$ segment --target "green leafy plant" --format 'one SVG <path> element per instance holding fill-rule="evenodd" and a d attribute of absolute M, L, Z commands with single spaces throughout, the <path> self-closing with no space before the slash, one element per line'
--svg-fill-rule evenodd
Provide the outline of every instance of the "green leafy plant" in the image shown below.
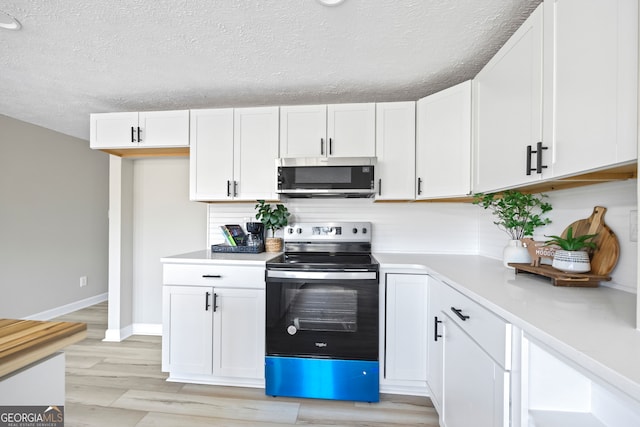
<path fill-rule="evenodd" d="M 544 236 L 552 238 L 552 239 L 545 242 L 545 246 L 556 245 L 562 249 L 568 251 L 579 251 L 585 249 L 596 249 L 597 247 L 595 242 L 590 241 L 598 235 L 596 234 L 589 234 L 578 236 L 573 236 L 573 231 L 572 227 L 569 227 L 565 238 L 554 235 Z"/>
<path fill-rule="evenodd" d="M 264 224 L 265 229 L 271 230 L 271 237 L 275 237 L 275 231 L 284 227 L 288 224 L 288 219 L 290 214 L 285 206 L 281 204 L 277 204 L 274 206 L 265 202 L 265 200 L 258 200 L 258 204 L 254 205 L 257 210 L 255 218 Z"/>
<path fill-rule="evenodd" d="M 535 228 L 551 223 L 550 218 L 543 218 L 544 214 L 552 210 L 551 204 L 543 200 L 548 196 L 541 194 L 537 195 L 531 194 L 525 194 L 521 192 L 509 190 L 502 193 L 475 194 L 473 203 L 481 206 L 485 209 L 489 209 L 497 219 L 494 223 L 500 229 L 504 231 L 514 240 L 518 240 L 526 236 L 532 236 Z"/>

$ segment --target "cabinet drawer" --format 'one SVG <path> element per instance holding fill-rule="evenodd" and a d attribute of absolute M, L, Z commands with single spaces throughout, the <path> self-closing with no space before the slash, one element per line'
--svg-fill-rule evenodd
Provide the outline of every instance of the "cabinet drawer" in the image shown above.
<path fill-rule="evenodd" d="M 163 284 L 168 285 L 196 285 L 219 286 L 237 286 L 245 288 L 264 288 L 265 274 L 265 268 L 261 266 L 225 265 L 205 265 L 183 264 L 163 264 Z"/>
<path fill-rule="evenodd" d="M 499 364 L 507 370 L 511 370 L 511 325 L 501 318 L 457 291 L 448 286 L 443 286 L 441 290 L 442 303 L 441 307 L 442 311 L 475 341 Z"/>

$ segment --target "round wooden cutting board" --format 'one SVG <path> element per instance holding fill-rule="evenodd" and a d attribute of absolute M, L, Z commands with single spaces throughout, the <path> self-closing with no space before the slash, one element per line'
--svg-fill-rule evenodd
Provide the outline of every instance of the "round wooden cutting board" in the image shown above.
<path fill-rule="evenodd" d="M 599 234 L 592 240 L 598 247 L 591 252 L 591 274 L 602 275 L 606 276 L 612 271 L 618 261 L 620 249 L 618 240 L 615 234 L 604 222 L 604 215 L 607 209 L 597 205 L 589 218 L 578 220 L 574 222 L 566 228 L 562 234 L 562 237 L 566 237 L 568 229 L 572 227 L 574 236 L 578 236 L 588 234 Z"/>

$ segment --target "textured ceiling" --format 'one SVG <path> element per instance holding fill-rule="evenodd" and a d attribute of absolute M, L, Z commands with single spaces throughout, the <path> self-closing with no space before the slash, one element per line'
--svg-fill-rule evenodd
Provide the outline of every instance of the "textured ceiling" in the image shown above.
<path fill-rule="evenodd" d="M 5 115 L 88 140 L 90 113 L 218 107 L 376 101 L 414 100 L 475 76 L 480 69 L 541 1 L 537 0 L 347 0 L 339 6 L 326 7 L 313 0 L 0 0 L 0 10 L 15 16 L 23 25 L 20 31 L 0 30 L 0 114 Z"/>

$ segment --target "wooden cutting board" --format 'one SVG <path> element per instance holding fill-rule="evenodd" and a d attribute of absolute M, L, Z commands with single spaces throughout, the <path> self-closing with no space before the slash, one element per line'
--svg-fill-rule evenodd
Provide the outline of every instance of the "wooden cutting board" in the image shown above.
<path fill-rule="evenodd" d="M 615 234 L 604 222 L 604 215 L 607 209 L 601 206 L 595 206 L 593 212 L 590 217 L 576 221 L 569 225 L 563 232 L 562 237 L 566 237 L 569 227 L 573 227 L 573 235 L 578 236 L 588 234 L 599 234 L 592 240 L 598 247 L 591 252 L 591 269 L 590 274 L 605 276 L 611 272 L 617 263 L 619 256 L 620 249 L 618 240 Z"/>

